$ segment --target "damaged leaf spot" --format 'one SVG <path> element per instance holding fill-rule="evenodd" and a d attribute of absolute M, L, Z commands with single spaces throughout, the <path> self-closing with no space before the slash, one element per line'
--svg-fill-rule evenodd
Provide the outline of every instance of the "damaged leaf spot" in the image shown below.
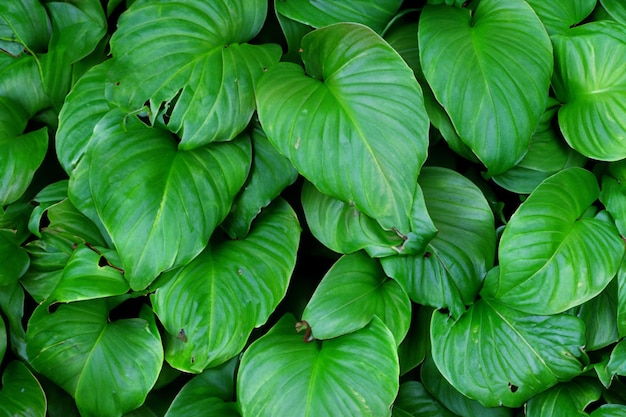
<path fill-rule="evenodd" d="M 181 329 L 178 333 L 176 337 L 176 338 L 180 340 L 184 343 L 186 343 L 188 340 L 184 329 Z"/>

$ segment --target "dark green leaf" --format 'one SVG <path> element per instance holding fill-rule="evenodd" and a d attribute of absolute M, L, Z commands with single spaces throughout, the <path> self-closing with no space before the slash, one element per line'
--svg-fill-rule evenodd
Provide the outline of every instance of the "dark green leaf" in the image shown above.
<path fill-rule="evenodd" d="M 7 347 L 7 332 L 5 323 L 3 318 L 1 316 L 0 318 L 0 363 L 2 363 Z"/>
<path fill-rule="evenodd" d="M 584 348 L 584 323 L 577 318 L 569 315 L 533 316 L 514 310 L 499 302 L 483 298 L 471 306 L 466 313 L 456 321 L 439 312 L 434 313 L 431 326 L 432 354 L 437 367 L 448 381 L 459 391 L 468 397 L 479 401 L 488 408 L 503 405 L 509 407 L 519 407 L 530 398 L 561 381 L 568 380 L 582 372 L 581 361 L 585 359 Z M 463 346 L 463 354 L 459 354 L 458 346 Z"/>
<path fill-rule="evenodd" d="M 396 281 L 387 278 L 379 263 L 361 251 L 350 255 L 345 255 L 337 261 L 323 278 L 302 314 L 302 319 L 308 323 L 312 332 L 312 337 L 319 339 L 329 339 L 353 332 L 366 326 L 374 315 L 381 319 L 394 336 L 397 346 L 405 338 L 411 319 L 411 303 L 406 293 Z"/>
<path fill-rule="evenodd" d="M 353 202 L 357 209 L 379 221 L 385 229 L 397 229 L 404 235 L 409 235 L 411 212 L 414 204 L 415 188 L 418 173 L 426 156 L 428 121 L 423 107 L 421 91 L 410 70 L 394 50 L 370 29 L 357 24 L 340 23 L 311 32 L 303 38 L 302 55 L 308 75 L 298 66 L 290 63 L 282 63 L 269 69 L 259 84 L 257 95 L 259 118 L 268 137 L 281 153 L 287 156 L 302 175 L 308 179 L 322 192 L 346 202 Z"/>
<path fill-rule="evenodd" d="M 587 378 L 579 378 L 566 383 L 561 383 L 545 391 L 530 399 L 526 406 L 526 417 L 570 417 L 582 415 L 585 408 L 600 398 L 601 392 L 601 387 L 594 380 Z"/>
<path fill-rule="evenodd" d="M 101 299 L 62 305 L 53 313 L 49 313 L 45 304 L 37 308 L 29 321 L 27 336 L 27 346 L 29 361 L 35 369 L 62 387 L 74 397 L 81 415 L 85 417 L 119 416 L 140 406 L 157 379 L 163 360 L 161 341 L 152 313 L 145 309 L 142 314 L 143 318 L 127 319 L 109 322 L 107 303 Z"/>
<path fill-rule="evenodd" d="M 382 417 L 391 415 L 390 409 L 398 390 L 398 363 L 394 338 L 381 320 L 375 317 L 369 325 L 356 332 L 323 342 L 304 343 L 294 330 L 296 322 L 293 316 L 286 315 L 267 334 L 252 344 L 243 355 L 237 380 L 238 401 L 244 416 L 271 417 L 284 414 L 286 409 L 292 417 L 309 416 L 363 416 Z"/>
<path fill-rule="evenodd" d="M 613 279 L 609 285 L 598 295 L 580 306 L 577 316 L 585 322 L 586 346 L 586 351 L 594 351 L 614 343 L 618 341 L 617 310 L 617 280 Z"/>
<path fill-rule="evenodd" d="M 16 283 L 21 276 L 25 273 L 29 266 L 30 262 L 28 255 L 15 241 L 15 235 L 12 231 L 4 229 L 0 229 L 0 265 L 3 265 L 0 269 L 0 287 L 7 285 Z"/>
<path fill-rule="evenodd" d="M 436 400 L 426 391 L 421 383 L 416 381 L 408 381 L 400 385 L 399 392 L 393 406 L 393 417 L 413 416 L 414 417 L 456 417 L 457 415 L 451 412 Z"/>
<path fill-rule="evenodd" d="M 245 239 L 212 244 L 189 264 L 165 277 L 165 282 L 152 297 L 153 306 L 168 334 L 166 342 L 166 359 L 174 368 L 197 373 L 207 368 L 221 364 L 241 351 L 254 327 L 264 324 L 285 294 L 294 268 L 300 233 L 296 215 L 286 202 L 280 200 L 264 210 Z"/>
<path fill-rule="evenodd" d="M 42 4 L 36 0 L 10 0 L 1 2 L 0 7 L 0 23 L 3 19 L 14 33 L 16 40 L 26 47 L 35 52 L 45 51 L 47 47 L 50 34 L 50 25 L 46 10 Z"/>
<path fill-rule="evenodd" d="M 528 4 L 520 0 L 503 2 L 496 0 L 481 0 L 473 13 L 468 9 L 427 5 L 422 12 L 419 24 L 419 48 L 423 71 L 437 99 L 447 111 L 462 141 L 467 144 L 493 175 L 504 172 L 520 161 L 526 152 L 530 138 L 545 107 L 553 64 L 551 43 L 542 24 Z"/>
<path fill-rule="evenodd" d="M 46 416 L 46 398 L 43 389 L 37 380 L 23 363 L 16 361 L 11 361 L 4 371 L 2 378 L 2 390 L 0 390 L 0 416 L 7 417 L 19 416 L 30 417 L 42 417 Z"/>
<path fill-rule="evenodd" d="M 600 0 L 600 3 L 612 18 L 621 23 L 626 25 L 626 4 L 619 0 Z"/>

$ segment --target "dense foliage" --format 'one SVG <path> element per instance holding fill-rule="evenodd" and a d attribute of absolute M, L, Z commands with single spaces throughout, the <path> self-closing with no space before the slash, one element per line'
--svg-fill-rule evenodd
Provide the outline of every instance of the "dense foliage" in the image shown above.
<path fill-rule="evenodd" d="M 626 416 L 626 264 L 623 260 L 626 211 L 626 4 L 621 0 L 431 0 L 427 1 L 253 0 L 1 0 L 0 11 L 0 416 L 436 416 Z"/>

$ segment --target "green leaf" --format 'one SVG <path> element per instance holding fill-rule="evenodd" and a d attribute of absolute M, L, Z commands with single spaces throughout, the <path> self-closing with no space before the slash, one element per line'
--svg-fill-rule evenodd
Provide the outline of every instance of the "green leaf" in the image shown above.
<path fill-rule="evenodd" d="M 25 296 L 22 287 L 18 282 L 0 287 L 0 310 L 3 314 L 9 329 L 9 345 L 12 351 L 21 359 L 26 360 L 27 356 L 25 349 L 25 333 L 23 325 Z"/>
<path fill-rule="evenodd" d="M 282 63 L 269 69 L 259 84 L 257 92 L 259 119 L 269 139 L 283 155 L 287 156 L 302 175 L 308 179 L 323 193 L 354 205 L 358 210 L 379 221 L 385 230 L 395 228 L 405 235 L 409 233 L 417 176 L 426 156 L 428 124 L 420 89 L 411 71 L 394 50 L 369 28 L 356 24 L 340 23 L 311 32 L 302 39 L 302 56 L 308 75 L 299 66 L 289 63 Z"/>
<path fill-rule="evenodd" d="M 236 359 L 228 362 L 219 368 L 209 369 L 200 374 L 195 377 L 182 388 L 167 411 L 164 417 L 178 417 L 197 416 L 201 415 L 207 417 L 240 417 L 236 403 L 234 402 L 235 394 L 234 390 L 235 386 L 234 376 L 235 368 L 238 363 Z"/>
<path fill-rule="evenodd" d="M 587 358 L 582 350 L 585 343 L 583 322 L 577 318 L 569 315 L 531 316 L 508 307 L 498 301 L 483 298 L 471 306 L 466 313 L 455 322 L 446 315 L 435 311 L 431 325 L 432 355 L 437 367 L 448 381 L 460 392 L 468 397 L 479 401 L 488 408 L 502 405 L 515 408 L 520 406 L 531 397 L 561 381 L 568 380 L 582 372 L 581 361 Z M 458 346 L 464 346 L 463 354 L 459 354 Z"/>
<path fill-rule="evenodd" d="M 398 353 L 400 365 L 400 375 L 404 375 L 422 363 L 426 355 L 426 353 L 430 348 L 430 341 L 429 336 L 430 322 L 432 315 L 432 309 L 428 307 L 412 304 L 412 312 L 411 323 L 407 335 L 398 348 Z"/>
<path fill-rule="evenodd" d="M 624 258 L 621 264 L 616 277 L 618 289 L 617 290 L 617 319 L 618 335 L 620 339 L 626 336 L 626 258 Z"/>
<path fill-rule="evenodd" d="M 18 281 L 21 276 L 26 272 L 30 264 L 30 260 L 28 255 L 15 241 L 15 235 L 12 231 L 4 229 L 0 229 L 0 265 L 3 265 L 0 269 L 0 287 L 6 285 L 13 284 Z"/>
<path fill-rule="evenodd" d="M 7 332 L 5 323 L 3 318 L 1 316 L 0 318 L 0 363 L 2 363 L 7 347 Z"/>
<path fill-rule="evenodd" d="M 595 297 L 581 305 L 578 311 L 577 316 L 585 322 L 586 348 L 588 352 L 597 350 L 617 342 L 619 338 L 618 334 L 617 315 L 617 280 L 613 279 L 609 285 L 599 294 Z"/>
<path fill-rule="evenodd" d="M 545 391 L 530 399 L 526 406 L 526 417 L 568 417 L 586 415 L 582 414 L 585 408 L 600 398 L 601 393 L 601 389 L 597 382 L 588 378 L 579 378 L 566 383 L 561 383 Z"/>
<path fill-rule="evenodd" d="M 590 417 L 622 417 L 626 416 L 626 406 L 619 404 L 604 404 L 596 410 L 590 414 Z"/>
<path fill-rule="evenodd" d="M 16 40 L 26 47 L 35 52 L 46 51 L 51 28 L 46 10 L 42 4 L 36 0 L 11 0 L 9 1 L 3 1 L 0 5 L 0 23 L 3 19 L 14 33 Z"/>
<path fill-rule="evenodd" d="M 584 20 L 593 10 L 596 4 L 597 0 L 555 0 L 548 2 L 540 0 L 528 0 L 528 2 L 535 11 L 545 26 L 549 35 L 566 33 L 572 27 Z"/>
<path fill-rule="evenodd" d="M 18 361 L 12 361 L 7 366 L 2 376 L 2 390 L 0 390 L 0 416 L 6 417 L 19 416 L 31 417 L 46 416 L 46 399 L 45 394 L 41 386 L 37 380 L 24 364 Z"/>
<path fill-rule="evenodd" d="M 348 22 L 359 23 L 368 26 L 378 33 L 382 33 L 402 4 L 402 0 L 385 0 L 374 2 L 363 0 L 356 0 L 349 2 L 338 0 L 323 0 L 311 2 L 306 0 L 280 0 L 275 3 L 277 13 L 304 24 L 317 28 L 341 22 Z"/>
<path fill-rule="evenodd" d="M 607 369 L 611 375 L 617 375 L 626 376 L 626 339 L 623 339 L 614 347 L 611 353 L 609 361 L 607 365 Z"/>
<path fill-rule="evenodd" d="M 553 36 L 555 63 L 553 86 L 556 96 L 563 104 L 559 111 L 558 120 L 562 133 L 570 146 L 585 156 L 600 160 L 615 161 L 626 157 L 626 147 L 624 143 L 626 136 L 626 120 L 623 116 L 626 99 L 626 73 L 622 69 L 626 56 L 626 30 L 617 23 L 605 21 L 587 24 L 573 29 L 566 35 Z"/>
<path fill-rule="evenodd" d="M 296 322 L 293 316 L 287 315 L 282 318 L 267 334 L 256 341 L 243 354 L 237 380 L 237 393 L 243 416 L 265 417 L 281 415 L 287 410 L 292 417 L 333 415 L 342 416 L 391 416 L 390 409 L 398 390 L 398 363 L 394 338 L 381 320 L 375 317 L 369 325 L 356 332 L 323 342 L 304 343 L 294 330 Z"/>
<path fill-rule="evenodd" d="M 600 3 L 611 17 L 622 24 L 626 24 L 626 4 L 625 4 L 619 0 L 600 0 Z"/>
<path fill-rule="evenodd" d="M 163 360 L 161 341 L 152 313 L 145 307 L 140 318 L 128 319 L 109 322 L 108 317 L 109 310 L 104 300 L 92 300 L 59 306 L 55 313 L 49 313 L 45 304 L 37 308 L 29 320 L 27 335 L 27 350 L 30 363 L 38 371 L 62 387 L 74 397 L 82 416 L 118 416 L 140 406 L 157 379 Z"/>
<path fill-rule="evenodd" d="M 581 168 L 569 168 L 552 176 L 539 185 L 513 215 L 503 232 L 499 247 L 499 257 L 500 267 L 499 276 L 494 275 L 495 280 L 489 283 L 487 293 L 510 306 L 532 314 L 555 314 L 581 304 L 597 295 L 607 286 L 618 270 L 624 251 L 624 244 L 614 224 L 600 216 L 594 217 L 584 216 L 590 205 L 596 201 L 599 195 L 599 187 L 593 174 Z"/>
<path fill-rule="evenodd" d="M 458 415 L 451 412 L 431 396 L 420 382 L 414 381 L 407 381 L 401 385 L 396 399 L 393 406 L 393 417 L 411 416 L 416 417 L 455 417 Z"/>
<path fill-rule="evenodd" d="M 624 168 L 626 168 L 626 161 L 621 161 L 610 164 L 608 174 L 602 176 L 601 187 L 600 200 L 614 219 L 616 225 L 622 236 L 626 236 L 626 184 L 623 182 L 626 181 Z"/>
<path fill-rule="evenodd" d="M 241 351 L 254 327 L 264 324 L 285 294 L 294 268 L 300 233 L 300 229 L 295 213 L 285 201 L 279 200 L 261 213 L 246 239 L 209 244 L 206 250 L 188 264 L 164 278 L 165 283 L 151 297 L 155 311 L 168 334 L 166 341 L 166 357 L 169 364 L 178 369 L 198 373 L 207 368 L 218 365 L 235 356 Z"/>
<path fill-rule="evenodd" d="M 509 417 L 513 414 L 511 409 L 503 407 L 488 408 L 484 406 L 477 401 L 470 399 L 459 392 L 446 380 L 437 368 L 432 358 L 429 354 L 425 360 L 421 368 L 420 377 L 424 386 L 429 394 L 437 401 L 442 404 L 456 415 L 464 417 Z"/>
<path fill-rule="evenodd" d="M 528 4 L 521 0 L 503 2 L 496 0 L 481 0 L 473 14 L 469 9 L 427 5 L 423 8 L 419 23 L 419 48 L 423 71 L 437 99 L 447 111 L 462 141 L 467 144 L 488 169 L 490 175 L 502 173 L 520 161 L 526 152 L 532 134 L 545 107 L 553 64 L 551 43 L 542 24 Z"/>
<path fill-rule="evenodd" d="M 66 99 L 59 115 L 59 126 L 56 136 L 56 150 L 59 161 L 67 173 L 71 173 L 86 150 L 91 140 L 95 126 L 109 111 L 111 107 L 105 96 L 105 77 L 112 61 L 108 60 L 91 68 L 74 86 Z"/>
<path fill-rule="evenodd" d="M 48 133 L 45 127 L 35 131 L 24 133 L 28 119 L 27 115 L 19 105 L 3 97 L 0 97 L 0 207 L 18 200 L 26 190 L 31 182 L 35 172 L 43 162 L 48 146 Z"/>
<path fill-rule="evenodd" d="M 468 179 L 453 171 L 437 167 L 424 167 L 419 179 L 424 195 L 426 206 L 439 232 L 427 246 L 425 252 L 412 256 L 398 256 L 382 258 L 381 263 L 387 275 L 398 281 L 414 302 L 441 308 L 449 308 L 454 317 L 458 317 L 464 312 L 465 306 L 473 301 L 479 291 L 483 277 L 494 262 L 496 240 L 493 214 L 481 191 Z"/>
<path fill-rule="evenodd" d="M 350 255 L 345 255 L 337 261 L 324 277 L 311 298 L 302 315 L 302 320 L 306 321 L 312 332 L 312 337 L 319 339 L 329 339 L 353 332 L 364 327 L 371 321 L 373 316 L 379 317 L 395 337 L 398 346 L 407 334 L 411 318 L 411 302 L 404 290 L 393 280 L 387 278 L 379 263 L 361 251 Z"/>
<path fill-rule="evenodd" d="M 28 117 L 33 117 L 40 111 L 50 106 L 50 102 L 44 90 L 40 73 L 39 61 L 33 56 L 25 54 L 15 58 L 6 57 L 5 66 L 0 60 L 0 96 L 5 97 L 13 103 L 19 104 L 26 112 Z M 0 58 L 5 56 L 0 51 Z"/>
<path fill-rule="evenodd" d="M 275 148 L 270 144 L 261 128 L 256 127 L 252 133 L 252 141 L 253 157 L 251 170 L 243 189 L 234 202 L 230 213 L 222 225 L 231 238 L 244 238 L 247 234 L 253 221 L 263 209 L 273 201 L 283 190 L 297 179 L 298 173 L 288 160 L 277 152 Z"/>
<path fill-rule="evenodd" d="M 151 119 L 155 119 L 162 103 L 174 106 L 167 126 L 181 138 L 180 148 L 188 150 L 216 141 L 231 140 L 246 127 L 255 109 L 254 87 L 262 72 L 280 59 L 281 49 L 276 45 L 251 45 L 243 43 L 255 36 L 261 28 L 267 12 L 267 0 L 223 0 L 207 2 L 202 0 L 179 0 L 168 2 L 137 1 L 120 18 L 118 27 L 111 40 L 111 51 L 115 59 L 109 75 L 112 81 L 110 97 L 115 102 L 132 110 L 141 108 L 148 99 L 152 110 Z"/>
<path fill-rule="evenodd" d="M 161 271 L 187 263 L 203 249 L 215 228 L 226 216 L 233 200 L 245 180 L 250 164 L 250 140 L 244 136 L 234 142 L 216 144 L 188 151 L 177 150 L 175 142 L 170 133 L 161 129 L 148 127 L 134 117 L 125 118 L 121 111 L 113 110 L 99 122 L 87 154 L 93 155 L 91 161 L 110 161 L 105 165 L 93 162 L 89 163 L 87 176 L 81 180 L 89 182 L 91 196 L 99 217 L 110 235 L 120 255 L 125 273 L 133 290 L 145 289 Z M 75 178 L 70 179 L 70 192 Z"/>

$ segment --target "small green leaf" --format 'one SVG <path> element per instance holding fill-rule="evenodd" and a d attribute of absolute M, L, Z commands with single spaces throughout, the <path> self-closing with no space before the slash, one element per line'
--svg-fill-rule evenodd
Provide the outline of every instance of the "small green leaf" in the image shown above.
<path fill-rule="evenodd" d="M 46 416 L 46 396 L 41 386 L 38 381 L 24 364 L 18 361 L 12 361 L 7 366 L 2 376 L 2 390 L 0 390 L 0 416 L 4 416 L 9 417 L 13 416 L 42 417 Z"/>
<path fill-rule="evenodd" d="M 305 63 L 307 74 L 296 64 L 282 63 L 269 69 L 259 84 L 257 92 L 259 119 L 269 139 L 283 155 L 287 156 L 302 175 L 308 179 L 323 193 L 354 205 L 357 209 L 379 221 L 383 228 L 390 230 L 394 228 L 406 236 L 411 231 L 410 220 L 414 201 L 416 180 L 421 166 L 426 157 L 428 124 L 420 89 L 411 71 L 398 54 L 383 40 L 368 28 L 357 24 L 339 23 L 319 29 L 306 35 L 302 43 L 302 58 Z"/>
<path fill-rule="evenodd" d="M 246 178 L 251 160 L 249 139 L 244 136 L 233 142 L 214 144 L 189 151 L 177 150 L 174 139 L 169 132 L 158 128 L 150 128 L 133 116 L 126 119 L 120 110 L 112 110 L 98 124 L 87 154 L 94 156 L 82 161 L 109 161 L 106 165 L 89 162 L 87 176 L 70 178 L 70 194 L 73 190 L 72 183 L 80 179 L 89 183 L 90 193 L 98 215 L 112 239 L 120 255 L 125 275 L 134 291 L 146 288 L 161 271 L 185 264 L 202 251 L 215 228 L 226 216 L 233 200 Z"/>
<path fill-rule="evenodd" d="M 254 327 L 263 325 L 285 294 L 294 268 L 299 239 L 300 230 L 295 213 L 285 201 L 279 200 L 261 213 L 246 239 L 210 244 L 206 250 L 188 264 L 164 277 L 165 282 L 151 297 L 154 309 L 168 334 L 166 341 L 166 359 L 173 367 L 184 371 L 198 373 L 209 367 L 218 365 L 235 356 L 241 351 Z"/>
<path fill-rule="evenodd" d="M 487 287 L 486 293 L 515 308 L 534 314 L 555 314 L 581 304 L 597 295 L 607 286 L 618 270 L 624 251 L 624 244 L 614 224 L 600 217 L 588 217 L 582 216 L 599 195 L 599 187 L 593 174 L 581 168 L 569 168 L 550 177 L 537 187 L 511 218 L 502 235 L 499 248 L 500 273 Z"/>
<path fill-rule="evenodd" d="M 153 316 L 146 307 L 142 313 L 142 318 L 128 319 L 109 322 L 107 303 L 103 300 L 92 300 L 59 306 L 55 313 L 49 313 L 45 304 L 37 308 L 29 320 L 27 335 L 27 350 L 30 363 L 38 371 L 62 387 L 74 397 L 81 415 L 85 417 L 119 416 L 140 406 L 157 379 L 162 365 L 163 355 L 160 336 Z"/>
<path fill-rule="evenodd" d="M 593 10 L 596 4 L 597 0 L 553 0 L 548 2 L 540 0 L 528 0 L 528 2 L 535 11 L 545 26 L 549 35 L 566 33 L 572 27 L 584 20 Z"/>
<path fill-rule="evenodd" d="M 487 168 L 491 175 L 502 173 L 519 162 L 526 152 L 530 138 L 545 107 L 553 64 L 551 43 L 541 22 L 527 3 L 521 0 L 503 2 L 496 0 L 481 0 L 474 11 L 467 9 L 430 5 L 425 6 L 421 14 L 419 24 L 419 49 L 423 71 L 437 99 L 446 110 L 462 141 L 467 144 Z"/>
<path fill-rule="evenodd" d="M 411 316 L 411 305 L 410 300 L 405 292 L 396 281 L 387 278 L 379 263 L 361 251 L 350 255 L 345 255 L 337 261 L 323 278 L 302 314 L 302 320 L 306 321 L 312 332 L 312 337 L 319 339 L 329 339 L 353 332 L 366 326 L 375 315 L 381 319 L 394 336 L 398 346 L 404 338 L 409 328 Z"/>
<path fill-rule="evenodd" d="M 376 317 L 365 328 L 338 338 L 320 342 L 304 343 L 294 330 L 296 319 L 288 314 L 282 318 L 269 332 L 251 345 L 243 355 L 237 380 L 238 400 L 244 417 L 273 417 L 284 414 L 287 409 L 290 416 L 343 416 L 382 417 L 391 415 L 391 405 L 398 391 L 398 363 L 394 338 L 381 320 Z"/>
<path fill-rule="evenodd" d="M 440 312 L 434 312 L 431 328 L 432 354 L 437 367 L 448 381 L 460 392 L 468 397 L 479 401 L 488 408 L 502 405 L 515 408 L 520 406 L 530 398 L 561 381 L 568 380 L 582 372 L 582 362 L 586 357 L 582 350 L 585 343 L 583 322 L 577 318 L 569 315 L 533 316 L 515 310 L 497 301 L 483 298 L 471 306 L 456 322 Z M 463 354 L 459 354 L 458 346 L 464 346 Z"/>
<path fill-rule="evenodd" d="M 220 367 L 206 370 L 201 374 L 196 376 L 182 388 L 167 411 L 164 417 L 178 417 L 197 416 L 201 415 L 207 417 L 239 417 L 238 408 L 234 400 L 236 395 L 234 391 L 235 385 L 234 376 L 235 368 L 238 362 L 235 358 Z"/>
<path fill-rule="evenodd" d="M 530 399 L 526 406 L 526 417 L 566 417 L 579 416 L 587 406 L 599 399 L 601 394 L 601 388 L 597 382 L 589 378 L 578 378 L 566 383 L 561 383 L 545 391 Z"/>
<path fill-rule="evenodd" d="M 591 23 L 570 30 L 567 35 L 558 35 L 553 37 L 555 65 L 552 83 L 556 96 L 563 104 L 559 110 L 558 117 L 559 126 L 568 144 L 583 155 L 599 160 L 616 161 L 626 157 L 626 120 L 623 116 L 626 99 L 626 73 L 623 69 L 623 64 L 626 59 L 626 30 L 623 26 L 613 22 L 604 21 Z"/>
<path fill-rule="evenodd" d="M 388 23 L 396 13 L 402 4 L 402 0 L 382 0 L 374 2 L 366 0 L 355 0 L 348 2 L 337 0 L 321 0 L 317 1 L 297 0 L 279 1 L 275 3 L 277 13 L 299 22 L 315 28 L 319 28 L 341 22 L 348 22 L 359 23 L 368 26 L 378 33 L 382 33 Z"/>
<path fill-rule="evenodd" d="M 423 252 L 412 256 L 397 256 L 382 258 L 381 263 L 387 275 L 398 281 L 414 302 L 441 308 L 449 308 L 456 318 L 465 311 L 465 306 L 473 301 L 479 291 L 483 277 L 494 262 L 496 240 L 493 214 L 481 191 L 468 179 L 453 171 L 437 167 L 424 167 L 419 179 L 426 205 L 436 227 L 439 231 Z"/>

